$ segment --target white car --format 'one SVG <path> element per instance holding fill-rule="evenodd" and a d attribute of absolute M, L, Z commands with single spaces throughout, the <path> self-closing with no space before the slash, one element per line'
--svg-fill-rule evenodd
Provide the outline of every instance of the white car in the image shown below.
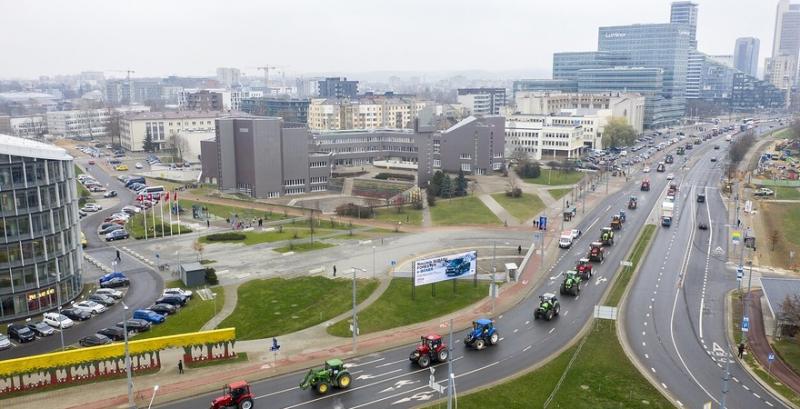
<path fill-rule="evenodd" d="M 134 206 L 130 205 L 126 205 L 120 210 L 123 212 L 129 215 L 135 214 L 141 212 L 141 208 Z"/>
<path fill-rule="evenodd" d="M 93 314 L 99 314 L 104 312 L 108 309 L 101 304 L 97 303 L 93 301 L 86 300 L 73 304 L 73 307 L 79 309 L 91 312 Z"/>
<path fill-rule="evenodd" d="M 141 169 L 143 168 L 143 164 L 141 162 L 137 162 L 135 165 L 136 170 L 137 169 Z"/>
<path fill-rule="evenodd" d="M 646 166 L 643 168 L 643 172 L 645 173 L 649 173 L 650 171 L 650 167 Z"/>
<path fill-rule="evenodd" d="M 123 292 L 112 288 L 102 288 L 97 290 L 96 289 L 95 294 L 99 294 L 104 295 L 111 297 L 115 299 L 121 299 L 123 296 Z"/>
<path fill-rule="evenodd" d="M 2 350 L 7 349 L 12 347 L 12 345 L 9 339 L 6 335 L 2 334 L 0 334 L 0 350 Z"/>
<path fill-rule="evenodd" d="M 189 299 L 191 299 L 193 295 L 193 293 L 191 290 L 187 290 L 179 288 L 165 288 L 163 294 L 166 295 L 179 295 Z"/>
<path fill-rule="evenodd" d="M 102 209 L 102 206 L 92 203 L 86 203 L 81 209 L 82 211 L 87 212 L 96 212 Z"/>
<path fill-rule="evenodd" d="M 71 319 L 59 313 L 55 312 L 50 312 L 43 314 L 43 322 L 53 327 L 63 329 L 73 327 L 74 323 Z"/>
<path fill-rule="evenodd" d="M 669 180 L 673 180 L 674 178 L 674 174 L 671 173 L 667 175 L 666 179 Z"/>

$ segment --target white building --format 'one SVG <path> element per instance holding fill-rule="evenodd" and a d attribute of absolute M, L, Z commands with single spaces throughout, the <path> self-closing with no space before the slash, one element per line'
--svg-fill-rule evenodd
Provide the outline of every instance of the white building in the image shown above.
<path fill-rule="evenodd" d="M 308 127 L 312 130 L 338 130 L 392 128 L 399 129 L 408 128 L 412 122 L 429 103 L 425 101 L 419 101 L 413 98 L 396 96 L 363 96 L 356 100 L 342 99 L 312 99 L 308 109 Z"/>
<path fill-rule="evenodd" d="M 184 134 L 188 135 L 215 132 L 215 119 L 220 116 L 220 112 L 204 112 L 183 111 L 179 112 L 151 112 L 125 115 L 120 121 L 120 134 L 121 144 L 125 149 L 136 152 L 144 150 L 143 146 L 147 135 L 151 136 L 153 142 L 157 144 L 159 149 L 169 149 L 171 136 Z"/>
<path fill-rule="evenodd" d="M 232 90 L 216 88 L 208 88 L 204 89 L 181 89 L 178 93 L 178 105 L 180 109 L 195 109 L 191 96 L 197 94 L 202 91 L 217 94 L 215 97 L 219 102 L 221 106 L 211 108 L 226 111 L 240 111 L 241 103 L 242 99 L 260 97 L 264 95 L 264 91 L 238 90 Z"/>
<path fill-rule="evenodd" d="M 639 134 L 643 132 L 644 124 L 645 97 L 636 93 L 570 93 L 539 91 L 520 91 L 515 94 L 515 107 L 511 112 L 526 115 L 546 115 L 559 114 L 565 110 L 572 112 L 578 112 L 583 116 L 608 116 L 608 114 L 600 111 L 606 110 L 610 111 L 610 116 L 622 118 Z"/>
<path fill-rule="evenodd" d="M 94 138 L 107 136 L 108 126 L 112 115 L 108 109 L 90 109 L 88 110 L 52 111 L 46 113 L 47 128 L 50 134 L 59 137 L 90 137 Z"/>
<path fill-rule="evenodd" d="M 40 115 L 34 115 L 30 116 L 16 117 L 10 119 L 10 125 L 14 136 L 25 138 L 32 138 L 37 139 L 48 133 L 47 121 L 45 117 Z"/>
<path fill-rule="evenodd" d="M 505 157 L 510 158 L 516 156 L 514 152 L 525 152 L 530 160 L 554 160 L 579 157 L 585 148 L 584 141 L 584 129 L 578 118 L 553 117 L 541 115 L 514 115 L 505 119 Z"/>
<path fill-rule="evenodd" d="M 221 67 L 216 69 L 216 75 L 217 81 L 224 85 L 225 87 L 230 88 L 233 86 L 238 85 L 241 81 L 240 82 L 241 73 L 239 69 L 235 68 Z"/>
<path fill-rule="evenodd" d="M 507 102 L 506 97 L 506 92 L 505 88 L 462 88 L 457 90 L 457 102 L 467 108 L 472 115 L 496 115 L 501 114 Z"/>

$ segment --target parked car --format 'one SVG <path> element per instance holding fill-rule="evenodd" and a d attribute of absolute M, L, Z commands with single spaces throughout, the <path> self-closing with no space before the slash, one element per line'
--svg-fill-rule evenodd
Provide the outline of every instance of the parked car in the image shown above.
<path fill-rule="evenodd" d="M 132 215 L 141 212 L 141 208 L 131 205 L 127 205 L 122 208 L 121 211 L 127 214 Z"/>
<path fill-rule="evenodd" d="M 87 212 L 96 212 L 100 210 L 102 210 L 102 206 L 92 203 L 86 203 L 81 209 L 82 211 Z"/>
<path fill-rule="evenodd" d="M 166 295 L 157 299 L 154 303 L 164 303 L 172 305 L 179 307 L 185 305 L 187 299 L 185 297 L 170 295 Z"/>
<path fill-rule="evenodd" d="M 191 299 L 193 295 L 193 293 L 191 290 L 187 290 L 179 288 L 167 288 L 163 290 L 163 295 L 179 295 L 189 299 Z"/>
<path fill-rule="evenodd" d="M 12 345 L 9 339 L 6 335 L 0 334 L 0 350 L 4 350 L 12 347 Z"/>
<path fill-rule="evenodd" d="M 74 308 L 66 308 L 61 311 L 62 314 L 68 318 L 74 321 L 84 321 L 89 319 L 92 317 L 92 313 L 86 310 Z"/>
<path fill-rule="evenodd" d="M 101 276 L 97 281 L 101 284 L 106 281 L 110 280 L 114 278 L 127 278 L 124 273 L 120 272 L 111 272 L 113 273 L 108 273 Z"/>
<path fill-rule="evenodd" d="M 34 332 L 25 325 L 17 324 L 9 324 L 7 332 L 9 339 L 15 339 L 21 343 L 29 342 L 35 340 L 35 336 Z"/>
<path fill-rule="evenodd" d="M 80 346 L 85 347 L 96 346 L 108 344 L 112 342 L 111 339 L 104 335 L 98 333 L 81 338 L 79 341 Z"/>
<path fill-rule="evenodd" d="M 105 306 L 96 302 L 87 300 L 72 304 L 74 308 L 82 310 L 87 311 L 93 314 L 99 314 L 104 312 L 108 309 Z"/>
<path fill-rule="evenodd" d="M 87 300 L 92 301 L 107 307 L 113 305 L 116 301 L 115 299 L 109 296 L 95 293 L 87 297 Z"/>
<path fill-rule="evenodd" d="M 106 190 L 106 188 L 102 186 L 95 185 L 91 185 L 93 186 L 89 187 L 90 192 L 96 192 L 94 193 L 101 192 L 105 192 Z"/>
<path fill-rule="evenodd" d="M 153 323 L 159 324 L 165 322 L 165 316 L 157 313 L 151 310 L 142 309 L 140 310 L 135 310 L 133 314 L 133 319 L 141 319 Z"/>
<path fill-rule="evenodd" d="M 123 328 L 118 327 L 109 327 L 101 329 L 97 333 L 105 336 L 115 341 L 124 340 L 125 336 Z"/>
<path fill-rule="evenodd" d="M 90 165 L 94 165 L 97 163 L 93 160 L 89 160 L 88 163 Z"/>
<path fill-rule="evenodd" d="M 114 190 L 112 190 L 107 192 L 102 196 L 105 198 L 110 198 L 117 197 L 117 192 Z"/>
<path fill-rule="evenodd" d="M 114 231 L 124 229 L 124 226 L 121 225 L 116 223 L 108 223 L 108 227 L 102 228 L 99 232 L 99 234 L 104 235 L 106 235 Z"/>
<path fill-rule="evenodd" d="M 127 165 L 122 164 L 115 166 L 115 170 L 120 171 L 128 171 L 129 169 Z"/>
<path fill-rule="evenodd" d="M 122 328 L 127 324 L 128 331 L 140 332 L 144 332 L 150 329 L 151 325 L 148 321 L 141 319 L 127 319 L 126 324 L 123 322 L 118 322 L 116 325 L 117 327 Z"/>
<path fill-rule="evenodd" d="M 760 188 L 754 192 L 753 195 L 756 196 L 770 196 L 774 195 L 774 191 L 768 188 Z"/>
<path fill-rule="evenodd" d="M 104 289 L 123 287 L 130 285 L 129 279 L 125 277 L 116 277 L 100 283 L 100 287 Z"/>
<path fill-rule="evenodd" d="M 100 288 L 95 291 L 95 294 L 100 294 L 105 295 L 111 297 L 115 299 L 121 299 L 124 295 L 122 291 L 116 290 L 109 288 Z"/>
<path fill-rule="evenodd" d="M 105 240 L 108 241 L 112 241 L 124 239 L 126 239 L 130 236 L 126 230 L 122 229 L 123 230 L 116 230 L 109 233 L 105 235 Z"/>
<path fill-rule="evenodd" d="M 143 168 L 143 164 L 141 162 L 137 162 L 135 165 L 136 170 L 137 169 L 141 169 Z"/>
<path fill-rule="evenodd" d="M 669 180 L 673 180 L 674 178 L 674 174 L 671 173 L 667 175 L 666 179 Z"/>
<path fill-rule="evenodd" d="M 177 312 L 177 307 L 173 305 L 164 303 L 157 303 L 148 307 L 147 309 L 155 312 L 162 315 L 169 315 L 173 314 Z"/>
<path fill-rule="evenodd" d="M 56 332 L 52 327 L 41 321 L 32 321 L 27 323 L 27 327 L 37 335 L 37 336 L 44 337 L 52 335 Z"/>
<path fill-rule="evenodd" d="M 49 312 L 43 314 L 43 322 L 53 327 L 63 329 L 71 327 L 75 324 L 71 319 L 64 315 L 56 312 Z"/>

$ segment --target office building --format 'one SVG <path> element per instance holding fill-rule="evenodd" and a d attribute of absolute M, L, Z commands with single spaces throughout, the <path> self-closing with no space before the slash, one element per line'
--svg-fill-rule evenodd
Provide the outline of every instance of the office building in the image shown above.
<path fill-rule="evenodd" d="M 554 80 L 577 80 L 578 74 L 578 70 L 582 69 L 603 68 L 610 68 L 627 65 L 628 59 L 625 54 L 606 52 L 591 51 L 587 52 L 561 52 L 553 54 L 553 69 L 552 74 Z"/>
<path fill-rule="evenodd" d="M 12 132 L 12 128 L 11 117 L 6 115 L 0 115 L 0 134 L 11 134 Z"/>
<path fill-rule="evenodd" d="M 584 132 L 580 117 L 557 117 L 537 115 L 512 115 L 505 120 L 506 153 L 507 158 L 516 156 L 515 152 L 522 152 L 531 160 L 559 160 L 579 157 L 584 148 Z M 596 139 L 592 131 L 591 140 Z"/>
<path fill-rule="evenodd" d="M 573 93 L 530 91 L 521 91 L 516 94 L 514 114 L 529 115 L 552 116 L 561 115 L 566 112 L 571 116 L 579 115 L 586 118 L 598 117 L 607 118 L 605 117 L 623 118 L 640 135 L 644 130 L 645 98 L 642 94 L 615 92 L 593 93 Z M 601 149 L 593 139 L 587 138 L 587 145 L 597 149 Z"/>
<path fill-rule="evenodd" d="M 756 77 L 757 75 L 759 51 L 760 43 L 759 39 L 752 37 L 744 37 L 736 39 L 734 50 L 734 68 L 752 77 Z"/>
<path fill-rule="evenodd" d="M 702 66 L 700 82 L 699 98 L 708 101 L 715 101 L 727 103 L 731 97 L 733 82 L 733 78 L 736 71 L 732 66 L 728 65 L 729 60 L 720 58 L 713 56 L 705 56 Z"/>
<path fill-rule="evenodd" d="M 680 1 L 671 3 L 670 23 L 675 24 L 682 24 L 688 27 L 689 33 L 689 44 L 692 49 L 697 49 L 697 41 L 696 37 L 698 14 L 698 5 L 689 1 Z"/>
<path fill-rule="evenodd" d="M 700 97 L 701 81 L 703 66 L 705 62 L 706 55 L 699 51 L 695 50 L 690 50 L 689 53 L 686 78 L 685 97 L 687 99 L 696 99 Z"/>
<path fill-rule="evenodd" d="M 107 137 L 109 123 L 111 118 L 111 112 L 107 109 L 89 109 L 87 110 L 53 111 L 46 113 L 46 117 L 48 132 L 57 137 L 65 137 L 74 138 L 78 137 L 89 138 Z"/>
<path fill-rule="evenodd" d="M 78 297 L 83 288 L 81 272 L 82 255 L 75 174 L 73 159 L 65 150 L 48 144 L 6 135 L 0 135 L 0 231 L 0 272 L 0 322 L 19 321 L 54 309 Z"/>
<path fill-rule="evenodd" d="M 240 81 L 241 73 L 238 68 L 233 68 L 221 67 L 216 69 L 216 78 L 219 83 L 223 86 L 229 89 L 235 86 L 240 85 L 241 79 Z"/>
<path fill-rule="evenodd" d="M 17 137 L 23 138 L 40 139 L 44 137 L 48 132 L 46 117 L 42 115 L 31 115 L 29 116 L 16 117 L 10 118 L 11 134 Z"/>
<path fill-rule="evenodd" d="M 458 103 L 463 105 L 472 115 L 499 115 L 506 104 L 506 92 L 505 88 L 461 88 L 457 90 L 457 99 Z"/>
<path fill-rule="evenodd" d="M 328 77 L 324 79 L 317 81 L 317 95 L 321 98 L 356 98 L 358 94 L 358 81 L 352 80 L 347 80 L 347 78 L 332 77 Z"/>
<path fill-rule="evenodd" d="M 210 90 L 199 90 L 192 92 L 186 92 L 185 97 L 181 98 L 181 102 L 185 101 L 185 105 L 181 105 L 181 109 L 185 109 L 197 111 L 224 111 L 230 109 L 230 93 L 215 92 Z M 228 96 L 226 105 L 224 96 Z"/>
<path fill-rule="evenodd" d="M 364 95 L 354 99 L 337 99 L 333 98 L 312 100 L 308 109 L 308 127 L 312 130 L 342 130 L 388 128 L 411 128 L 413 120 L 417 117 L 421 110 L 430 104 L 429 102 L 419 101 L 415 97 L 395 95 L 391 93 L 381 95 Z"/>
<path fill-rule="evenodd" d="M 505 118 L 498 115 L 488 115 L 479 117 L 470 116 L 449 128 L 433 136 L 433 168 L 453 173 L 462 171 L 467 174 L 482 175 L 501 169 L 504 163 L 505 141 Z"/>
<path fill-rule="evenodd" d="M 730 102 L 731 109 L 734 111 L 747 112 L 761 112 L 765 109 L 780 109 L 785 107 L 786 92 L 776 87 L 771 82 L 759 80 L 753 77 L 737 71 L 733 76 L 732 92 Z"/>
<path fill-rule="evenodd" d="M 525 91 L 555 91 L 569 93 L 578 92 L 578 87 L 577 80 L 566 80 L 544 79 L 523 79 L 519 80 L 514 80 L 512 87 L 512 92 L 515 96 L 518 92 Z"/>
<path fill-rule="evenodd" d="M 663 95 L 664 83 L 663 69 L 659 68 L 627 67 L 618 67 L 607 69 L 595 69 L 579 70 L 578 87 L 581 93 L 624 92 L 637 93 L 645 97 L 645 105 L 643 123 L 644 128 L 654 128 L 667 125 L 674 122 L 682 116 L 683 112 L 676 112 L 675 106 L 666 101 Z"/>
<path fill-rule="evenodd" d="M 776 88 L 786 90 L 797 84 L 798 57 L 800 53 L 800 4 L 793 4 L 786 0 L 780 0 L 777 5 L 774 30 L 773 45 L 771 56 L 766 63 L 765 74 L 765 79 L 772 83 Z"/>
<path fill-rule="evenodd" d="M 181 112 L 148 112 L 127 114 L 120 117 L 120 143 L 124 149 L 135 152 L 144 151 L 144 143 L 148 135 L 156 145 L 156 150 L 169 149 L 171 136 L 196 134 L 202 137 L 215 131 L 214 121 L 222 115 L 220 112 L 179 111 Z"/>
<path fill-rule="evenodd" d="M 278 117 L 283 118 L 286 123 L 296 125 L 300 124 L 305 125 L 308 123 L 308 113 L 310 100 L 302 98 L 262 97 L 241 98 L 241 111 L 257 116 Z"/>
<path fill-rule="evenodd" d="M 718 55 L 711 55 L 705 54 L 706 58 L 707 58 L 714 62 L 725 66 L 729 68 L 735 68 L 734 63 L 734 56 L 730 54 Z"/>

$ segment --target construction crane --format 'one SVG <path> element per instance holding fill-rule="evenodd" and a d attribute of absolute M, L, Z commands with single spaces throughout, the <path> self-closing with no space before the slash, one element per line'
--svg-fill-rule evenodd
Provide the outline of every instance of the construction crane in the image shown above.
<path fill-rule="evenodd" d="M 268 93 L 269 83 L 269 70 L 272 69 L 276 69 L 279 67 L 275 66 L 271 66 L 267 65 L 268 66 L 262 66 L 256 67 L 257 69 L 262 70 L 264 71 L 265 79 L 265 91 L 267 91 Z"/>

